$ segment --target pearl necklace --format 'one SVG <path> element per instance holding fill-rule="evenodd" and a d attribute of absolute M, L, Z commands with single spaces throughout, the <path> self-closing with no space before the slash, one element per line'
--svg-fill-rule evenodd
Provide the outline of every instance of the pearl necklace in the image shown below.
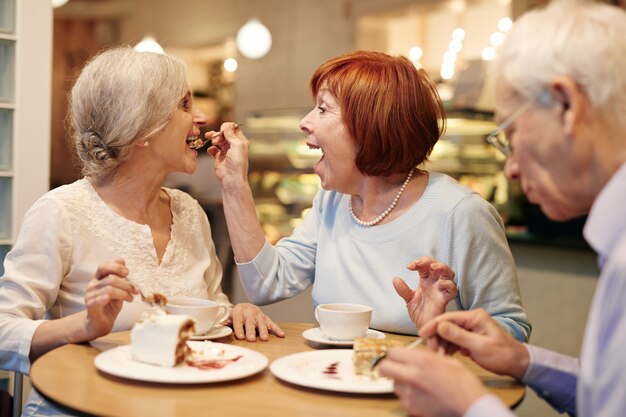
<path fill-rule="evenodd" d="M 349 204 L 349 209 L 351 216 L 356 223 L 361 226 L 366 227 L 374 226 L 383 220 L 395 207 L 399 199 L 406 188 L 413 174 L 415 168 L 412 168 L 404 182 L 395 197 L 391 204 L 384 212 L 374 219 L 370 221 L 363 221 L 357 217 L 353 210 L 351 198 Z"/>

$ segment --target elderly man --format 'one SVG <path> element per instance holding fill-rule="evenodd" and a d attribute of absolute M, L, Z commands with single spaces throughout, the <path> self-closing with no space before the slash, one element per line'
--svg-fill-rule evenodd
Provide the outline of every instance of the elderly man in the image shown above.
<path fill-rule="evenodd" d="M 584 232 L 587 241 L 598 253 L 602 271 L 588 321 L 580 360 L 517 342 L 482 311 L 450 312 L 436 318 L 420 328 L 420 335 L 432 339 L 435 335 L 470 356 L 487 369 L 521 379 L 559 411 L 574 415 L 592 417 L 626 417 L 626 353 L 626 216 L 623 212 L 626 201 L 626 38 L 626 12 L 607 4 L 567 1 L 554 1 L 544 9 L 528 12 L 517 21 L 499 53 L 496 94 L 498 129 L 489 140 L 508 156 L 506 171 L 508 178 L 519 180 L 530 201 L 540 204 L 546 215 L 555 220 L 564 220 L 589 213 Z M 395 379 L 397 393 L 410 414 L 422 416 L 509 416 L 514 415 L 475 378 L 455 360 L 432 353 L 396 349 L 381 364 L 381 373 Z"/>

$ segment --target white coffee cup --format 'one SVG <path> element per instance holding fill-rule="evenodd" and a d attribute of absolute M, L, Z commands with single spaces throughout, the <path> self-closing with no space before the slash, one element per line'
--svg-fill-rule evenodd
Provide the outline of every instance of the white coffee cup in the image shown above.
<path fill-rule="evenodd" d="M 190 316 L 196 320 L 195 331 L 195 335 L 201 335 L 210 331 L 213 327 L 226 319 L 229 312 L 229 307 L 207 299 L 184 297 L 170 298 L 166 306 L 166 311 L 171 314 L 184 314 Z"/>
<path fill-rule="evenodd" d="M 321 304 L 316 307 L 315 312 L 315 316 L 320 325 L 321 331 L 330 339 L 340 341 L 352 340 L 355 338 L 365 336 L 370 324 L 372 312 L 372 308 L 366 305 L 347 303 L 335 303 L 333 304 Z"/>

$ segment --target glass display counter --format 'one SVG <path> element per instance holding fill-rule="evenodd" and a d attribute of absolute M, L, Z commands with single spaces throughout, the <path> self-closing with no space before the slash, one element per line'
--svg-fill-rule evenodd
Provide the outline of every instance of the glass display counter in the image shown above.
<path fill-rule="evenodd" d="M 250 161 L 249 180 L 255 199 L 258 219 L 272 244 L 282 237 L 289 235 L 302 218 L 307 209 L 311 207 L 313 198 L 319 189 L 319 178 L 313 172 L 312 166 L 321 158 L 321 151 L 311 151 L 306 145 L 306 136 L 299 128 L 299 122 L 308 113 L 309 109 L 267 111 L 250 115 L 244 123 L 246 134 L 250 141 L 249 148 Z"/>
<path fill-rule="evenodd" d="M 486 135 L 496 128 L 492 114 L 488 113 L 450 111 L 445 134 L 434 147 L 429 159 L 422 168 L 447 174 L 474 190 L 495 206 L 504 221 L 509 239 L 518 241 L 560 246 L 588 248 L 582 237 L 583 218 L 564 223 L 553 222 L 545 217 L 538 206 L 527 203 L 518 183 L 509 183 L 504 174 L 504 157 L 486 142 Z M 305 143 L 306 135 L 299 130 L 299 122 L 309 110 L 290 110 L 252 114 L 245 122 L 246 134 L 250 141 L 249 149 L 250 159 L 249 181 L 255 198 L 257 213 L 263 228 L 270 241 L 274 243 L 279 239 L 290 234 L 310 207 L 313 199 L 319 188 L 319 178 L 311 169 L 321 156 L 320 150 L 309 150 Z"/>

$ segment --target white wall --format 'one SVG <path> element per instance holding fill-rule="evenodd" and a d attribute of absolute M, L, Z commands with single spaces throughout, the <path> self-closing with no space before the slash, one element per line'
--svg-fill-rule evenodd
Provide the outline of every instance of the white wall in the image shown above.
<path fill-rule="evenodd" d="M 188 0 L 183 3 L 166 0 L 138 0 L 133 13 L 122 20 L 120 27 L 120 39 L 122 43 L 134 44 L 147 34 L 153 35 L 165 48 L 172 47 L 179 48 L 204 47 L 223 43 L 228 37 L 234 37 L 237 31 L 248 19 L 255 17 L 268 27 L 273 37 L 273 47 L 266 56 L 258 60 L 251 60 L 240 56 L 236 86 L 236 120 L 243 120 L 249 112 L 258 110 L 296 108 L 305 108 L 314 105 L 308 89 L 308 81 L 314 70 L 327 59 L 354 48 L 352 16 L 344 1 L 330 0 L 318 0 L 314 2 L 305 0 Z"/>

